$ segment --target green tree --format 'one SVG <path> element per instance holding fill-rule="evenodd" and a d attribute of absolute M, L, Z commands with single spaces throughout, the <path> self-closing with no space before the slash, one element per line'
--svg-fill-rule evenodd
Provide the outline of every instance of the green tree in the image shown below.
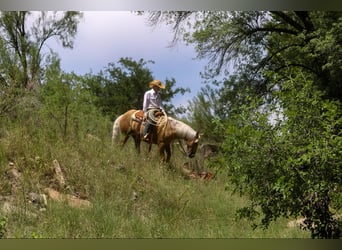
<path fill-rule="evenodd" d="M 225 135 L 222 147 L 226 154 L 222 160 L 222 171 L 228 171 L 230 178 L 237 190 L 251 198 L 251 206 L 240 210 L 240 215 L 252 217 L 260 211 L 264 216 L 261 224 L 265 226 L 280 216 L 305 216 L 305 228 L 311 230 L 312 237 L 328 238 L 339 237 L 340 229 L 333 213 L 341 209 L 341 127 L 342 68 L 341 61 L 341 12 L 307 11 L 280 11 L 272 12 L 255 11 L 251 12 L 185 12 L 151 13 L 150 18 L 153 24 L 163 21 L 173 25 L 176 40 L 179 36 L 195 46 L 199 58 L 206 58 L 210 60 L 203 75 L 207 81 L 220 74 L 224 74 L 228 77 L 218 86 L 218 104 L 202 101 L 195 105 L 211 104 L 212 111 L 216 105 L 223 108 L 213 115 L 217 131 Z M 232 68 L 230 64 L 234 66 L 234 75 L 231 75 Z"/>
<path fill-rule="evenodd" d="M 71 106 L 73 103 L 75 98 L 74 94 L 72 90 L 72 84 L 69 79 L 68 75 L 63 73 L 60 69 L 60 61 L 56 60 L 47 71 L 46 77 L 47 75 L 46 81 L 44 85 L 40 90 L 42 103 L 44 104 L 43 112 L 46 113 L 46 118 L 50 119 L 55 122 L 59 126 L 50 126 L 51 131 L 55 130 L 55 134 L 58 134 L 59 131 L 62 136 L 65 140 L 67 136 L 68 126 L 70 118 Z M 56 128 L 60 128 L 58 130 Z"/>
<path fill-rule="evenodd" d="M 153 80 L 153 76 L 151 71 L 146 64 L 155 62 L 151 61 L 145 61 L 142 59 L 135 61 L 130 58 L 122 58 L 116 63 L 109 63 L 106 69 L 105 69 L 95 76 L 88 75 L 85 84 L 92 92 L 96 97 L 96 104 L 102 110 L 104 114 L 114 117 L 125 112 L 129 109 L 142 109 L 144 92 L 149 88 L 147 84 Z M 167 88 L 161 92 L 163 103 L 167 112 L 172 114 L 174 107 L 171 101 L 174 96 L 179 93 L 184 94 L 187 90 L 183 88 L 175 87 L 176 81 L 172 78 L 163 81 Z"/>
<path fill-rule="evenodd" d="M 2 75 L 1 80 L 7 84 L 16 84 L 16 86 L 27 89 L 34 89 L 41 81 L 42 73 L 42 64 L 44 60 L 43 48 L 47 41 L 55 38 L 64 47 L 69 48 L 73 48 L 73 40 L 76 34 L 78 21 L 82 14 L 78 12 L 69 11 L 65 12 L 39 12 L 17 11 L 0 12 L 0 35 L 1 33 L 0 44 L 2 53 L 7 56 L 0 59 L 5 66 L 2 70 Z"/>
<path fill-rule="evenodd" d="M 149 20 L 153 26 L 160 22 L 165 22 L 173 27 L 175 39 L 183 39 L 190 44 L 194 45 L 197 52 L 198 58 L 206 58 L 210 60 L 206 70 L 206 76 L 210 78 L 221 73 L 231 74 L 229 65 L 234 64 L 239 77 L 240 77 L 250 85 L 258 88 L 259 92 L 267 92 L 269 85 L 273 83 L 262 72 L 266 69 L 278 73 L 284 72 L 284 77 L 288 67 L 298 68 L 314 77 L 314 84 L 320 87 L 325 93 L 327 97 L 341 100 L 342 92 L 341 62 L 342 48 L 341 44 L 342 12 L 310 11 L 282 11 L 266 12 L 262 11 L 242 12 L 231 12 L 218 11 L 214 12 L 155 12 L 149 13 Z"/>
<path fill-rule="evenodd" d="M 62 139 L 65 141 L 72 141 L 77 142 L 88 133 L 99 134 L 99 124 L 101 120 L 105 124 L 104 117 L 96 106 L 96 99 L 84 83 L 85 81 L 84 77 L 71 73 L 65 73 L 60 68 L 60 60 L 56 57 L 52 57 L 50 65 L 46 73 L 46 80 L 40 88 L 39 94 L 42 105 L 41 109 L 39 110 L 42 120 L 49 129 L 44 131 L 48 132 L 48 138 L 56 140 Z"/>
<path fill-rule="evenodd" d="M 213 121 L 219 117 L 218 115 L 221 107 L 218 96 L 219 96 L 219 93 L 208 85 L 205 86 L 201 88 L 199 92 L 193 99 L 188 102 L 188 108 L 187 106 L 188 114 L 188 121 L 192 121 L 191 122 L 195 128 L 200 129 L 200 130 L 206 140 L 214 142 L 222 142 L 222 134 L 218 132 L 216 128 L 215 130 L 216 125 Z"/>
<path fill-rule="evenodd" d="M 241 110 L 239 109 L 242 107 L 253 105 L 254 96 L 259 96 L 257 90 L 249 85 L 244 81 L 241 82 L 237 76 L 232 76 L 228 79 L 224 79 L 222 82 L 216 81 L 211 84 L 207 83 L 204 88 L 203 86 L 195 97 L 190 101 L 187 107 L 189 119 L 204 133 L 206 138 L 212 141 L 216 141 L 218 143 L 223 142 L 222 132 L 223 134 L 222 126 L 220 125 L 220 121 L 225 121 L 233 118 L 235 114 L 240 114 Z M 257 105 L 264 105 L 265 99 L 261 98 Z"/>
<path fill-rule="evenodd" d="M 250 104 L 241 106 L 231 119 L 224 123 L 225 133 L 225 140 L 222 146 L 226 154 L 223 167 L 230 174 L 230 179 L 241 193 L 250 196 L 251 204 L 239 211 L 241 216 L 252 218 L 261 211 L 263 217 L 261 224 L 267 227 L 271 221 L 276 219 L 280 216 L 304 216 L 305 229 L 311 230 L 312 237 L 327 238 L 341 237 L 337 219 L 332 216 L 341 209 L 341 199 L 340 186 L 342 182 L 341 159 L 342 134 L 340 128 L 342 123 L 340 105 L 338 101 L 326 100 L 322 91 L 313 85 L 313 81 L 302 76 L 283 82 L 283 89 L 276 92 L 277 105 L 270 105 L 261 109 L 260 105 L 263 101 L 253 96 Z M 273 122 L 270 122 L 269 116 L 273 116 Z M 282 116 L 286 119 L 275 119 Z"/>
<path fill-rule="evenodd" d="M 35 89 L 45 80 L 45 68 L 48 67 L 49 57 L 54 55 L 52 51 L 44 50 L 46 43 L 54 37 L 64 47 L 69 48 L 73 48 L 73 40 L 77 31 L 78 18 L 83 15 L 78 12 L 34 12 L 22 11 L 16 12 L 0 12 L 0 62 L 1 66 L 0 71 L 0 85 L 1 89 L 0 98 L 0 115 L 6 115 L 10 117 L 15 118 L 25 102 L 23 99 L 28 98 L 26 91 Z M 32 102 L 35 97 L 31 96 Z"/>

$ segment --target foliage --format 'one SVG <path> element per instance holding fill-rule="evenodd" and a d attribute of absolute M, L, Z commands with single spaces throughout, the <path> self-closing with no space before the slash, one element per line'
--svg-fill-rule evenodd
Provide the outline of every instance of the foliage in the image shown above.
<path fill-rule="evenodd" d="M 136 237 L 304 237 L 308 234 L 285 228 L 286 221 L 279 216 L 305 216 L 304 227 L 311 231 L 312 237 L 339 237 L 336 215 L 341 209 L 341 104 L 334 94 L 331 87 L 339 88 L 339 40 L 340 33 L 339 14 L 315 12 L 305 13 L 283 12 L 272 13 L 266 12 L 198 12 L 196 17 L 205 22 L 196 22 L 194 36 L 186 33 L 187 42 L 198 43 L 197 48 L 203 52 L 200 56 L 210 57 L 210 45 L 214 56 L 212 62 L 222 67 L 234 57 L 238 59 L 239 65 L 236 75 L 230 77 L 215 89 L 206 86 L 189 105 L 194 114 L 193 121 L 201 127 L 207 127 L 208 138 L 223 141 L 224 156 L 214 163 L 221 163 L 221 170 L 211 182 L 184 179 L 180 171 L 187 160 L 177 153 L 169 166 L 158 165 L 155 154 L 148 159 L 135 155 L 133 146 L 124 151 L 110 145 L 111 118 L 131 108 L 139 108 L 142 104 L 143 92 L 148 89 L 148 82 L 153 79 L 152 73 L 143 59 L 136 62 L 129 58 L 122 58 L 116 63 L 112 63 L 97 75 L 88 74 L 84 76 L 62 72 L 57 54 L 49 53 L 43 66 L 39 52 L 45 40 L 56 35 L 65 47 L 71 47 L 76 30 L 78 13 L 64 12 L 61 18 L 50 18 L 43 12 L 29 33 L 15 22 L 24 24 L 29 12 L 12 12 L 1 14 L 1 24 L 17 31 L 16 36 L 5 35 L 0 38 L 1 68 L 0 153 L 1 195 L 10 195 L 17 209 L 6 216 L 6 222 L 0 218 L 0 233 L 7 237 L 85 238 Z M 27 202 L 26 194 L 31 192 L 41 193 L 45 187 L 54 185 L 52 163 L 56 159 L 60 162 L 68 184 L 59 191 L 84 197 L 94 205 L 90 210 L 71 209 L 67 204 L 49 201 L 45 212 L 38 212 L 35 207 Z M 183 94 L 188 90 L 176 87 L 176 80 L 164 80 L 168 88 L 162 94 L 168 112 L 172 112 L 171 98 L 178 93 Z M 246 220 L 234 220 L 234 211 L 240 207 L 240 216 L 260 220 L 270 231 L 250 230 Z M 320 63 L 330 85 L 324 87 L 319 76 L 303 69 L 304 64 L 309 67 Z M 13 185 L 7 171 L 15 165 L 23 179 Z M 180 24 L 191 13 L 183 12 L 178 17 L 169 12 L 172 23 Z M 306 20 L 309 16 L 317 29 L 303 35 L 297 23 L 305 24 L 304 31 L 311 31 Z M 14 36 L 23 46 L 18 49 L 8 46 Z M 34 91 L 26 84 L 28 79 L 39 82 Z M 205 76 L 218 72 L 212 63 Z M 233 189 L 241 193 L 241 197 L 229 193 Z M 300 59 L 301 67 L 292 63 Z"/>
<path fill-rule="evenodd" d="M 272 12 L 271 14 L 274 25 L 289 30 L 288 35 L 277 32 L 270 33 L 268 39 L 268 50 L 267 57 L 263 60 L 268 64 L 267 68 L 280 74 L 286 78 L 287 74 L 287 68 L 299 69 L 312 77 L 314 85 L 321 89 L 327 98 L 341 100 L 342 93 L 341 74 L 341 70 L 342 65 L 340 59 L 342 54 L 341 37 L 341 31 L 342 12 L 336 12 L 312 11 L 314 12 Z"/>
<path fill-rule="evenodd" d="M 62 43 L 62 47 L 73 48 L 73 40 L 76 34 L 78 20 L 82 15 L 78 12 L 44 12 L 10 11 L 10 12 L 0 12 L 0 62 L 1 66 L 0 73 L 0 84 L 1 90 L 0 97 L 0 116 L 15 119 L 19 116 L 18 112 L 22 112 L 21 108 L 30 109 L 30 107 L 23 107 L 23 105 L 39 105 L 35 93 L 26 93 L 38 90 L 40 84 L 45 81 L 45 69 L 48 68 L 52 58 L 57 56 L 51 51 L 46 51 L 45 47 L 47 42 L 53 38 Z"/>
<path fill-rule="evenodd" d="M 149 16 L 152 26 L 162 22 L 173 26 L 177 38 L 182 39 L 195 46 L 199 58 L 205 58 L 209 59 L 204 76 L 210 79 L 222 73 L 230 74 L 232 69 L 228 66 L 235 65 L 236 74 L 244 84 L 257 87 L 261 93 L 267 92 L 270 83 L 270 79 L 264 77 L 263 70 L 271 70 L 286 77 L 286 68 L 290 67 L 294 69 L 298 68 L 314 77 L 314 84 L 320 87 L 328 97 L 338 99 L 342 97 L 341 70 L 341 55 L 342 51 L 341 42 L 341 12 L 311 11 L 274 11 L 270 12 L 260 11 L 235 11 L 229 12 L 223 11 L 203 12 L 151 12 Z"/>
<path fill-rule="evenodd" d="M 91 134 L 98 130 L 98 122 L 106 120 L 106 116 L 102 116 L 95 104 L 96 99 L 90 91 L 84 86 L 84 78 L 73 73 L 65 73 L 60 70 L 59 60 L 55 60 L 47 70 L 47 76 L 45 84 L 40 88 L 39 95 L 42 106 L 39 111 L 41 118 L 44 122 L 48 122 L 47 126 L 50 128 L 50 134 L 51 138 L 62 138 L 65 140 L 71 137 L 78 138 L 90 133 Z"/>
<path fill-rule="evenodd" d="M 215 179 L 210 181 L 185 179 L 179 170 L 187 159 L 176 150 L 170 167 L 159 164 L 158 153 L 154 147 L 149 160 L 143 155 L 136 155 L 134 145 L 130 140 L 124 150 L 111 146 L 110 136 L 105 135 L 111 128 L 107 127 L 103 133 L 100 129 L 94 134 L 99 140 L 87 137 L 73 138 L 66 143 L 47 140 L 43 137 L 29 132 L 25 137 L 26 143 L 19 143 L 23 138 L 19 130 L 10 129 L 3 140 L 2 149 L 7 156 L 15 149 L 12 159 L 23 176 L 23 180 L 18 187 L 19 193 L 14 199 L 18 205 L 17 210 L 8 214 L 5 238 L 12 238 L 130 238 L 277 238 L 281 237 L 294 238 L 308 237 L 307 233 L 301 231 L 297 228 L 288 228 L 285 219 L 272 224 L 269 230 L 252 230 L 247 221 L 237 221 L 234 216 L 235 210 L 247 202 L 246 197 L 240 197 L 222 188 L 226 181 L 225 175 L 217 175 Z M 64 174 L 67 186 L 58 190 L 63 193 L 77 195 L 92 202 L 92 207 L 87 209 L 72 208 L 65 203 L 49 199 L 45 211 L 39 211 L 34 205 L 27 202 L 19 194 L 33 192 L 40 193 L 53 182 L 51 175 L 51 165 L 54 158 L 59 161 Z M 49 127 L 38 129 L 39 133 L 46 134 Z M 147 152 L 147 145 L 144 146 L 141 152 Z M 1 172 L 5 167 L 5 162 L 0 167 Z M 33 126 L 29 130 L 36 130 Z"/>
<path fill-rule="evenodd" d="M 265 226 L 280 216 L 302 216 L 306 219 L 304 229 L 309 229 L 313 237 L 326 238 L 339 237 L 340 230 L 332 212 L 341 210 L 341 204 L 337 201 L 341 195 L 339 188 L 342 180 L 341 161 L 342 136 L 341 131 L 342 116 L 339 102 L 322 99 L 323 93 L 313 86 L 312 81 L 302 76 L 283 82 L 282 91 L 277 91 L 277 106 L 260 109 L 260 100 L 255 99 L 253 105 L 241 106 L 238 111 L 226 124 L 225 141 L 222 146 L 226 154 L 224 167 L 228 170 L 232 181 L 240 192 L 249 195 L 252 201 L 250 207 L 241 210 L 242 215 L 251 216 L 257 212 L 259 206 L 264 217 L 261 223 Z M 269 119 L 271 115 L 275 119 L 272 124 Z M 284 118 L 276 121 L 276 117 Z M 255 211 L 246 214 L 245 211 Z"/>
<path fill-rule="evenodd" d="M 191 115 L 187 118 L 192 121 L 205 135 L 207 139 L 218 142 L 219 143 L 223 141 L 222 132 L 223 134 L 222 126 L 220 125 L 220 121 L 224 121 L 231 118 L 236 114 L 240 114 L 240 107 L 247 107 L 255 105 L 263 105 L 264 99 L 260 97 L 258 90 L 255 86 L 251 86 L 244 81 L 241 82 L 237 76 L 232 76 L 228 79 L 224 79 L 223 82 L 216 82 L 212 85 L 208 84 L 201 88 L 196 97 L 193 98 L 189 103 L 187 109 Z M 255 101 L 254 97 L 261 98 L 257 104 L 252 102 Z"/>
<path fill-rule="evenodd" d="M 115 117 L 116 116 L 132 108 L 137 108 L 141 106 L 143 101 L 143 95 L 148 86 L 148 83 L 153 80 L 152 73 L 147 67 L 147 63 L 154 63 L 152 62 L 145 62 L 142 58 L 138 63 L 128 58 L 121 58 L 117 65 L 114 63 L 109 63 L 107 68 L 105 70 L 100 72 L 99 76 L 100 82 L 94 83 L 95 87 L 99 90 L 100 96 L 98 106 L 103 109 L 104 114 L 109 114 Z M 90 88 L 93 89 L 94 85 Z"/>
<path fill-rule="evenodd" d="M 129 109 L 141 109 L 142 107 L 144 93 L 148 90 L 148 83 L 153 80 L 152 72 L 147 66 L 148 63 L 155 63 L 152 61 L 145 61 L 142 59 L 135 61 L 130 58 L 120 58 L 117 64 L 113 63 L 109 63 L 106 69 L 101 72 L 97 76 L 87 75 L 85 81 L 85 86 L 97 97 L 96 104 L 103 112 L 107 116 L 115 117 L 125 112 Z M 176 82 L 174 78 L 166 79 L 162 82 L 166 85 L 166 89 L 161 92 L 163 103 L 167 112 L 172 114 L 174 107 L 170 100 L 178 93 L 184 94 L 188 90 L 180 87 L 175 87 Z"/>
<path fill-rule="evenodd" d="M 6 218 L 2 217 L 0 217 L 0 239 L 3 238 L 4 238 L 6 231 L 6 225 L 7 221 Z"/>
<path fill-rule="evenodd" d="M 206 87 L 202 87 L 198 94 L 193 99 L 188 102 L 187 110 L 189 111 L 188 120 L 192 122 L 198 131 L 199 129 L 202 134 L 204 139 L 205 137 L 207 141 L 211 141 L 216 142 L 222 140 L 222 134 L 218 132 L 215 128 L 216 126 L 213 120 L 218 114 L 221 107 L 218 96 L 218 93 L 208 85 L 204 86 Z"/>
<path fill-rule="evenodd" d="M 42 50 L 49 39 L 54 38 L 61 43 L 63 47 L 73 48 L 73 39 L 76 35 L 77 29 L 78 18 L 82 16 L 79 12 L 44 12 L 10 11 L 10 12 L 0 12 L 0 31 L 1 35 L 0 44 L 0 50 L 6 52 L 6 57 L 1 59 L 6 66 L 3 70 L 2 80 L 8 85 L 14 83 L 19 87 L 30 89 L 36 88 L 41 81 L 43 73 L 42 65 L 44 57 Z"/>
<path fill-rule="evenodd" d="M 206 110 L 195 118 L 204 127 L 213 128 L 210 120 L 214 120 L 216 134 L 225 134 L 222 147 L 226 154 L 223 160 L 223 170 L 227 169 L 238 190 L 252 198 L 251 206 L 240 211 L 241 215 L 252 216 L 259 212 L 264 213 L 263 225 L 267 226 L 269 222 L 283 216 L 302 216 L 306 217 L 305 228 L 311 230 L 312 237 L 339 237 L 339 230 L 336 219 L 332 216 L 340 207 L 341 159 L 341 99 L 342 95 L 341 72 L 341 12 L 309 11 L 260 11 L 240 12 L 210 11 L 208 12 L 166 12 L 152 12 L 149 17 L 153 25 L 163 22 L 174 25 L 175 37 L 180 38 L 195 46 L 199 58 L 207 58 L 210 62 L 202 75 L 210 85 L 212 78 L 221 74 L 227 77 L 211 91 L 218 95 L 214 103 L 204 89 L 189 106 L 193 110 Z M 191 26 L 184 30 L 185 25 Z M 255 208 L 259 206 L 261 211 Z"/>

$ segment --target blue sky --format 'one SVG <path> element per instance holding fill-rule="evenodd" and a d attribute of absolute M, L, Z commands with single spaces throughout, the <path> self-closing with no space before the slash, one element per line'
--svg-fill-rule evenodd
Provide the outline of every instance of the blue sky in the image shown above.
<path fill-rule="evenodd" d="M 64 49 L 60 46 L 52 45 L 54 51 L 58 53 L 61 59 L 61 66 L 63 71 L 68 72 L 74 72 L 81 75 L 91 72 L 95 74 L 106 67 L 111 62 L 116 62 L 123 57 L 129 57 L 137 61 L 142 58 L 146 61 L 153 60 L 155 64 L 148 64 L 148 67 L 152 70 L 154 78 L 159 79 L 163 81 L 167 78 L 175 78 L 177 87 L 189 87 L 192 91 L 182 96 L 176 96 L 173 101 L 175 106 L 186 105 L 203 85 L 200 73 L 204 68 L 206 61 L 195 59 L 196 55 L 194 48 L 181 42 L 172 48 L 168 47 L 173 37 L 170 27 L 163 25 L 153 27 L 147 26 L 147 16 L 138 16 L 128 11 L 111 11 L 107 12 L 103 11 L 93 11 L 89 12 L 84 12 L 84 18 L 79 22 L 78 31 L 75 41 L 74 49 Z"/>

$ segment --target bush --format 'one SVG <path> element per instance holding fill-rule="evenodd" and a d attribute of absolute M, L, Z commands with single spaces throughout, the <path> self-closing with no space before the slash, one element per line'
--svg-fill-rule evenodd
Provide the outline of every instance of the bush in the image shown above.
<path fill-rule="evenodd" d="M 6 231 L 6 225 L 7 221 L 6 218 L 2 217 L 0 217 L 0 238 L 4 238 Z"/>
<path fill-rule="evenodd" d="M 250 206 L 241 210 L 241 214 L 253 218 L 259 211 L 264 215 L 261 225 L 267 227 L 271 221 L 283 216 L 303 216 L 305 219 L 303 228 L 311 231 L 311 237 L 316 238 L 332 238 L 339 237 L 340 231 L 337 220 L 333 216 L 335 212 L 341 209 L 340 199 L 341 195 L 340 185 L 342 181 L 341 161 L 342 157 L 342 136 L 341 132 L 342 124 L 341 104 L 337 101 L 328 100 L 324 99 L 324 94 L 314 87 L 311 81 L 300 76 L 284 83 L 274 94 L 276 98 L 276 104 L 260 108 L 261 99 L 255 98 L 254 105 L 241 106 L 239 111 L 226 123 L 225 142 L 222 147 L 226 153 L 224 159 L 224 167 L 228 172 L 238 191 L 249 196 L 251 200 Z M 281 118 L 270 121 L 269 116 Z"/>

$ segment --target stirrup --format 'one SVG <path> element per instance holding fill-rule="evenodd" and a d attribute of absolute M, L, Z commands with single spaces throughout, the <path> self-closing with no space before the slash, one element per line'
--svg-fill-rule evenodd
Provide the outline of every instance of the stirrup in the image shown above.
<path fill-rule="evenodd" d="M 149 139 L 150 133 L 146 133 L 148 134 L 144 135 L 143 140 L 147 142 L 149 142 Z"/>

